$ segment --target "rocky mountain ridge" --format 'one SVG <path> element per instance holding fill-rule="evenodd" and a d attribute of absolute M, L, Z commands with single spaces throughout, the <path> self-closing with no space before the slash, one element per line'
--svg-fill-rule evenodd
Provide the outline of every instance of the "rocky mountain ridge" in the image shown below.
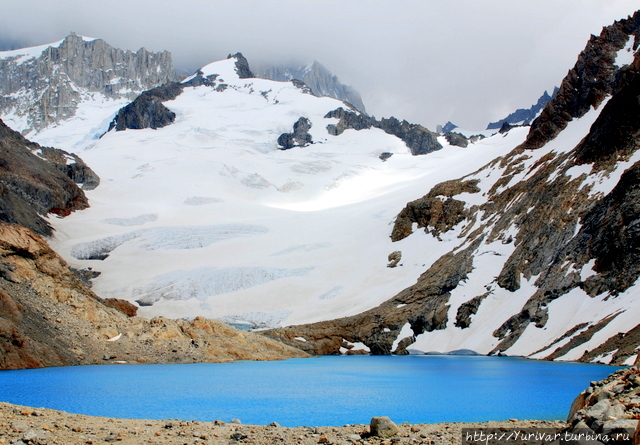
<path fill-rule="evenodd" d="M 228 86 L 218 73 L 204 75 L 200 69 L 194 75 L 182 82 L 171 82 L 142 93 L 130 104 L 119 110 L 115 118 L 109 126 L 109 130 L 121 131 L 127 129 L 161 128 L 174 122 L 176 115 L 162 103 L 174 100 L 188 87 L 207 86 L 218 92 L 223 92 Z M 381 129 L 386 133 L 398 137 L 409 147 L 413 155 L 423 155 L 441 149 L 442 145 L 437 140 L 437 135 L 422 126 L 392 117 L 378 120 L 352 108 L 348 110 L 340 107 L 324 115 L 325 119 L 339 119 L 338 124 L 328 124 L 326 128 L 329 135 L 338 136 L 348 129 L 360 130 L 375 128 Z M 278 144 L 285 149 L 297 146 L 304 146 L 312 142 L 311 137 L 307 132 L 311 124 L 306 118 L 302 117 L 293 124 L 294 133 L 283 133 L 278 140 Z M 240 52 L 227 57 L 235 60 L 235 72 L 241 80 L 255 77 L 247 60 Z M 292 79 L 292 84 L 306 93 L 308 85 Z M 294 142 L 293 135 L 300 124 L 304 129 Z M 344 104 L 348 109 L 351 104 Z"/>
<path fill-rule="evenodd" d="M 640 110 L 637 99 L 640 95 L 640 11 L 603 29 L 599 37 L 593 36 L 556 94 L 536 119 L 522 144 L 469 176 L 439 184 L 423 197 L 408 204 L 398 215 L 390 237 L 402 246 L 417 236 L 415 228 L 422 228 L 437 244 L 441 237 L 460 239 L 457 247 L 435 261 L 413 285 L 379 306 L 355 316 L 270 331 L 270 335 L 314 353 L 369 352 L 376 354 L 407 354 L 407 348 L 442 351 L 467 347 L 481 353 L 522 355 L 534 358 L 594 361 L 614 364 L 631 363 L 639 356 L 640 344 L 637 310 L 639 296 L 633 287 L 640 274 L 640 258 L 636 254 L 638 209 Z M 633 62 L 619 67 L 614 62 L 626 45 L 636 52 Z"/>
<path fill-rule="evenodd" d="M 486 129 L 491 130 L 493 129 L 498 130 L 502 128 L 505 123 L 512 125 L 530 125 L 532 121 L 536 118 L 543 108 L 552 98 L 557 93 L 558 89 L 556 86 L 551 96 L 546 90 L 534 105 L 529 108 L 525 109 L 517 109 L 515 112 L 511 113 L 506 117 L 495 122 L 489 123 Z"/>
<path fill-rule="evenodd" d="M 359 93 L 352 87 L 342 84 L 337 77 L 317 61 L 313 61 L 312 63 L 298 66 L 294 65 L 285 65 L 281 66 L 273 65 L 259 65 L 253 69 L 256 77 L 278 81 L 287 81 L 298 80 L 304 82 L 311 90 L 312 94 L 319 96 L 328 96 L 348 103 L 362 113 L 366 113 L 365 106 Z"/>
<path fill-rule="evenodd" d="M 0 52 L 0 115 L 12 128 L 24 133 L 40 130 L 75 116 L 78 106 L 85 101 L 128 99 L 132 101 L 140 92 L 165 83 L 182 79 L 174 70 L 170 52 L 152 53 L 143 48 L 135 52 L 113 48 L 101 39 L 89 39 L 72 33 L 59 43 L 10 51 Z"/>

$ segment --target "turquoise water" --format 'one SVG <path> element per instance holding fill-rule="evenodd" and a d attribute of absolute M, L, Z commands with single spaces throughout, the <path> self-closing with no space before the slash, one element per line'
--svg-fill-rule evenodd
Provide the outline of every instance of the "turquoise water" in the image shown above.
<path fill-rule="evenodd" d="M 209 421 L 239 419 L 244 423 L 265 424 L 275 421 L 284 426 L 333 426 L 357 423 L 367 424 L 373 416 L 389 415 L 395 422 L 428 423 L 441 422 L 503 420 L 511 418 L 548 420 L 565 419 L 572 401 L 593 380 L 599 380 L 618 369 L 610 366 L 535 361 L 515 358 L 471 356 L 324 356 L 305 359 L 265 362 L 240 362 L 220 364 L 154 365 L 103 365 L 0 372 L 0 400 L 28 406 L 53 408 L 75 413 L 127 418 L 176 419 Z"/>

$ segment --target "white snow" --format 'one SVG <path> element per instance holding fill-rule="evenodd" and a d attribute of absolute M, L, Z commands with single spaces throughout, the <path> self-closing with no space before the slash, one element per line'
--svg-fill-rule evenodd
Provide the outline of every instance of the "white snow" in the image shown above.
<path fill-rule="evenodd" d="M 631 64 L 633 62 L 634 58 L 633 43 L 635 39 L 632 37 L 630 37 L 627 42 L 624 48 L 618 51 L 616 55 L 615 64 L 620 67 Z"/>
<path fill-rule="evenodd" d="M 339 136 L 330 136 L 325 127 L 336 120 L 323 118 L 327 112 L 345 105 L 335 99 L 304 94 L 290 83 L 255 79 L 237 79 L 234 58 L 205 66 L 204 75 L 217 74 L 229 86 L 223 93 L 208 87 L 187 87 L 182 95 L 164 104 L 178 115 L 174 124 L 160 129 L 111 132 L 99 139 L 85 140 L 80 127 L 105 128 L 116 111 L 110 108 L 101 125 L 76 120 L 38 134 L 50 144 L 79 154 L 101 177 L 101 186 L 87 193 L 92 207 L 63 219 L 51 218 L 57 237 L 50 242 L 74 267 L 90 267 L 103 273 L 95 281 L 94 290 L 100 295 L 134 300 L 145 298 L 154 305 L 141 307 L 142 316 L 194 317 L 198 315 L 237 321 L 252 318 L 254 325 L 303 323 L 355 314 L 379 304 L 413 283 L 429 264 L 458 244 L 457 231 L 442 235 L 442 242 L 420 231 L 396 244 L 389 239 L 394 218 L 407 202 L 419 198 L 438 182 L 470 173 L 497 156 L 505 153 L 523 140 L 524 132 L 482 140 L 465 148 L 449 146 L 425 156 L 412 156 L 403 141 L 378 129 L 360 131 L 348 130 Z M 301 115 L 311 120 L 313 145 L 281 151 L 276 142 L 280 134 L 290 131 Z M 387 255 L 394 250 L 403 251 L 403 267 L 387 268 Z M 381 152 L 395 153 L 384 163 L 378 158 Z"/>
<path fill-rule="evenodd" d="M 479 181 L 480 192 L 456 195 L 470 206 L 485 202 L 489 190 L 504 173 L 498 161 L 477 173 L 480 168 L 522 143 L 529 128 L 514 128 L 505 135 L 497 134 L 464 148 L 450 146 L 440 137 L 445 148 L 425 156 L 412 156 L 403 141 L 378 129 L 348 130 L 338 136 L 328 135 L 326 125 L 337 121 L 323 116 L 344 104 L 334 99 L 307 95 L 288 82 L 237 78 L 234 58 L 204 66 L 204 76 L 217 74 L 216 82 L 229 85 L 223 92 L 207 87 L 189 87 L 174 100 L 164 104 L 177 115 L 175 124 L 156 130 L 131 130 L 102 134 L 117 111 L 116 103 L 97 96 L 82 106 L 77 118 L 37 134 L 35 140 L 79 154 L 101 177 L 101 186 L 87 193 L 92 207 L 63 219 L 49 218 L 57 233 L 51 244 L 75 268 L 91 267 L 103 273 L 93 282 L 97 295 L 143 301 L 141 316 L 191 317 L 200 315 L 258 328 L 313 322 L 356 314 L 376 306 L 416 282 L 419 276 L 446 252 L 467 247 L 460 237 L 466 221 L 436 238 L 414 227 L 414 233 L 395 244 L 389 239 L 395 217 L 408 202 L 424 196 L 436 183 L 466 175 Z M 480 245 L 469 277 L 450 293 L 447 329 L 420 334 L 411 349 L 446 352 L 462 348 L 488 354 L 500 341 L 492 333 L 521 308 L 536 291 L 535 279 L 521 277 L 521 289 L 511 293 L 494 283 L 515 244 L 501 242 L 516 235 L 517 227 L 511 227 L 494 243 Z M 559 338 L 571 327 L 620 312 L 617 318 L 590 341 L 591 346 L 637 324 L 628 310 L 640 297 L 631 289 L 618 298 L 589 297 L 578 288 L 549 304 L 549 320 L 543 329 L 530 325 L 507 354 L 528 356 Z M 536 173 L 532 166 L 548 153 L 570 151 L 584 136 L 600 111 L 596 109 L 571 123 L 555 140 L 538 150 L 527 152 L 523 171 L 511 178 L 510 186 Z M 278 135 L 290 131 L 300 116 L 310 119 L 313 144 L 284 151 L 277 147 Z M 467 329 L 455 327 L 456 312 L 463 303 L 488 292 Z M 627 164 L 623 162 L 596 186 L 601 193 L 611 188 Z M 396 250 L 402 251 L 402 267 L 387 268 L 387 255 Z M 402 339 L 414 334 L 407 322 L 392 345 L 394 351 Z M 561 359 L 577 359 L 588 345 L 582 345 Z M 538 354 L 542 358 L 569 341 L 570 337 Z M 583 279 L 591 274 L 592 262 L 579 270 Z M 394 153 L 384 163 L 378 158 L 382 152 Z M 571 169 L 569 175 L 577 178 L 585 169 Z M 364 344 L 354 343 L 353 349 L 369 350 Z"/>
<path fill-rule="evenodd" d="M 413 331 L 411 328 L 410 323 L 405 323 L 402 328 L 396 339 L 393 343 L 391 350 L 396 351 L 399 344 L 401 340 L 405 338 L 410 337 L 414 335 Z"/>

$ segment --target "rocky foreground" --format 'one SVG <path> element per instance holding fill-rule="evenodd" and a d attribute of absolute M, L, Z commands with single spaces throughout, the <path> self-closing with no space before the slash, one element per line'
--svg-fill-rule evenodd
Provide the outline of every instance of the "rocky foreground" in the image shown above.
<path fill-rule="evenodd" d="M 475 423 L 406 424 L 398 425 L 398 433 L 390 437 L 371 436 L 369 425 L 350 425 L 339 427 L 306 427 L 288 428 L 273 424 L 267 426 L 227 423 L 220 421 L 204 422 L 194 421 L 117 419 L 79 415 L 46 409 L 34 409 L 0 402 L 0 444 L 62 444 L 66 445 L 110 443 L 127 444 L 257 444 L 334 444 L 338 445 L 359 444 L 462 444 L 462 428 L 550 428 L 559 429 L 565 426 L 564 422 L 532 421 L 514 420 L 497 422 Z"/>

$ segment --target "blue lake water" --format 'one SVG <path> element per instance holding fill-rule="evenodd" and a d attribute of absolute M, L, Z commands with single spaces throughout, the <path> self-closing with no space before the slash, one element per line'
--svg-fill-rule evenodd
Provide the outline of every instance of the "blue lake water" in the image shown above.
<path fill-rule="evenodd" d="M 389 415 L 395 422 L 428 423 L 462 421 L 506 420 L 510 418 L 548 420 L 565 419 L 572 401 L 593 380 L 600 380 L 618 369 L 611 366 L 537 361 L 514 358 L 474 356 L 328 356 L 267 362 L 240 362 L 220 364 L 154 365 L 103 365 L 11 371 L 0 371 L 0 400 L 23 405 L 58 409 L 75 413 L 126 418 L 175 419 L 209 421 L 218 419 L 226 421 L 236 418 L 247 424 L 266 424 L 275 421 L 284 426 L 333 426 L 357 423 L 367 424 L 373 416 Z"/>

